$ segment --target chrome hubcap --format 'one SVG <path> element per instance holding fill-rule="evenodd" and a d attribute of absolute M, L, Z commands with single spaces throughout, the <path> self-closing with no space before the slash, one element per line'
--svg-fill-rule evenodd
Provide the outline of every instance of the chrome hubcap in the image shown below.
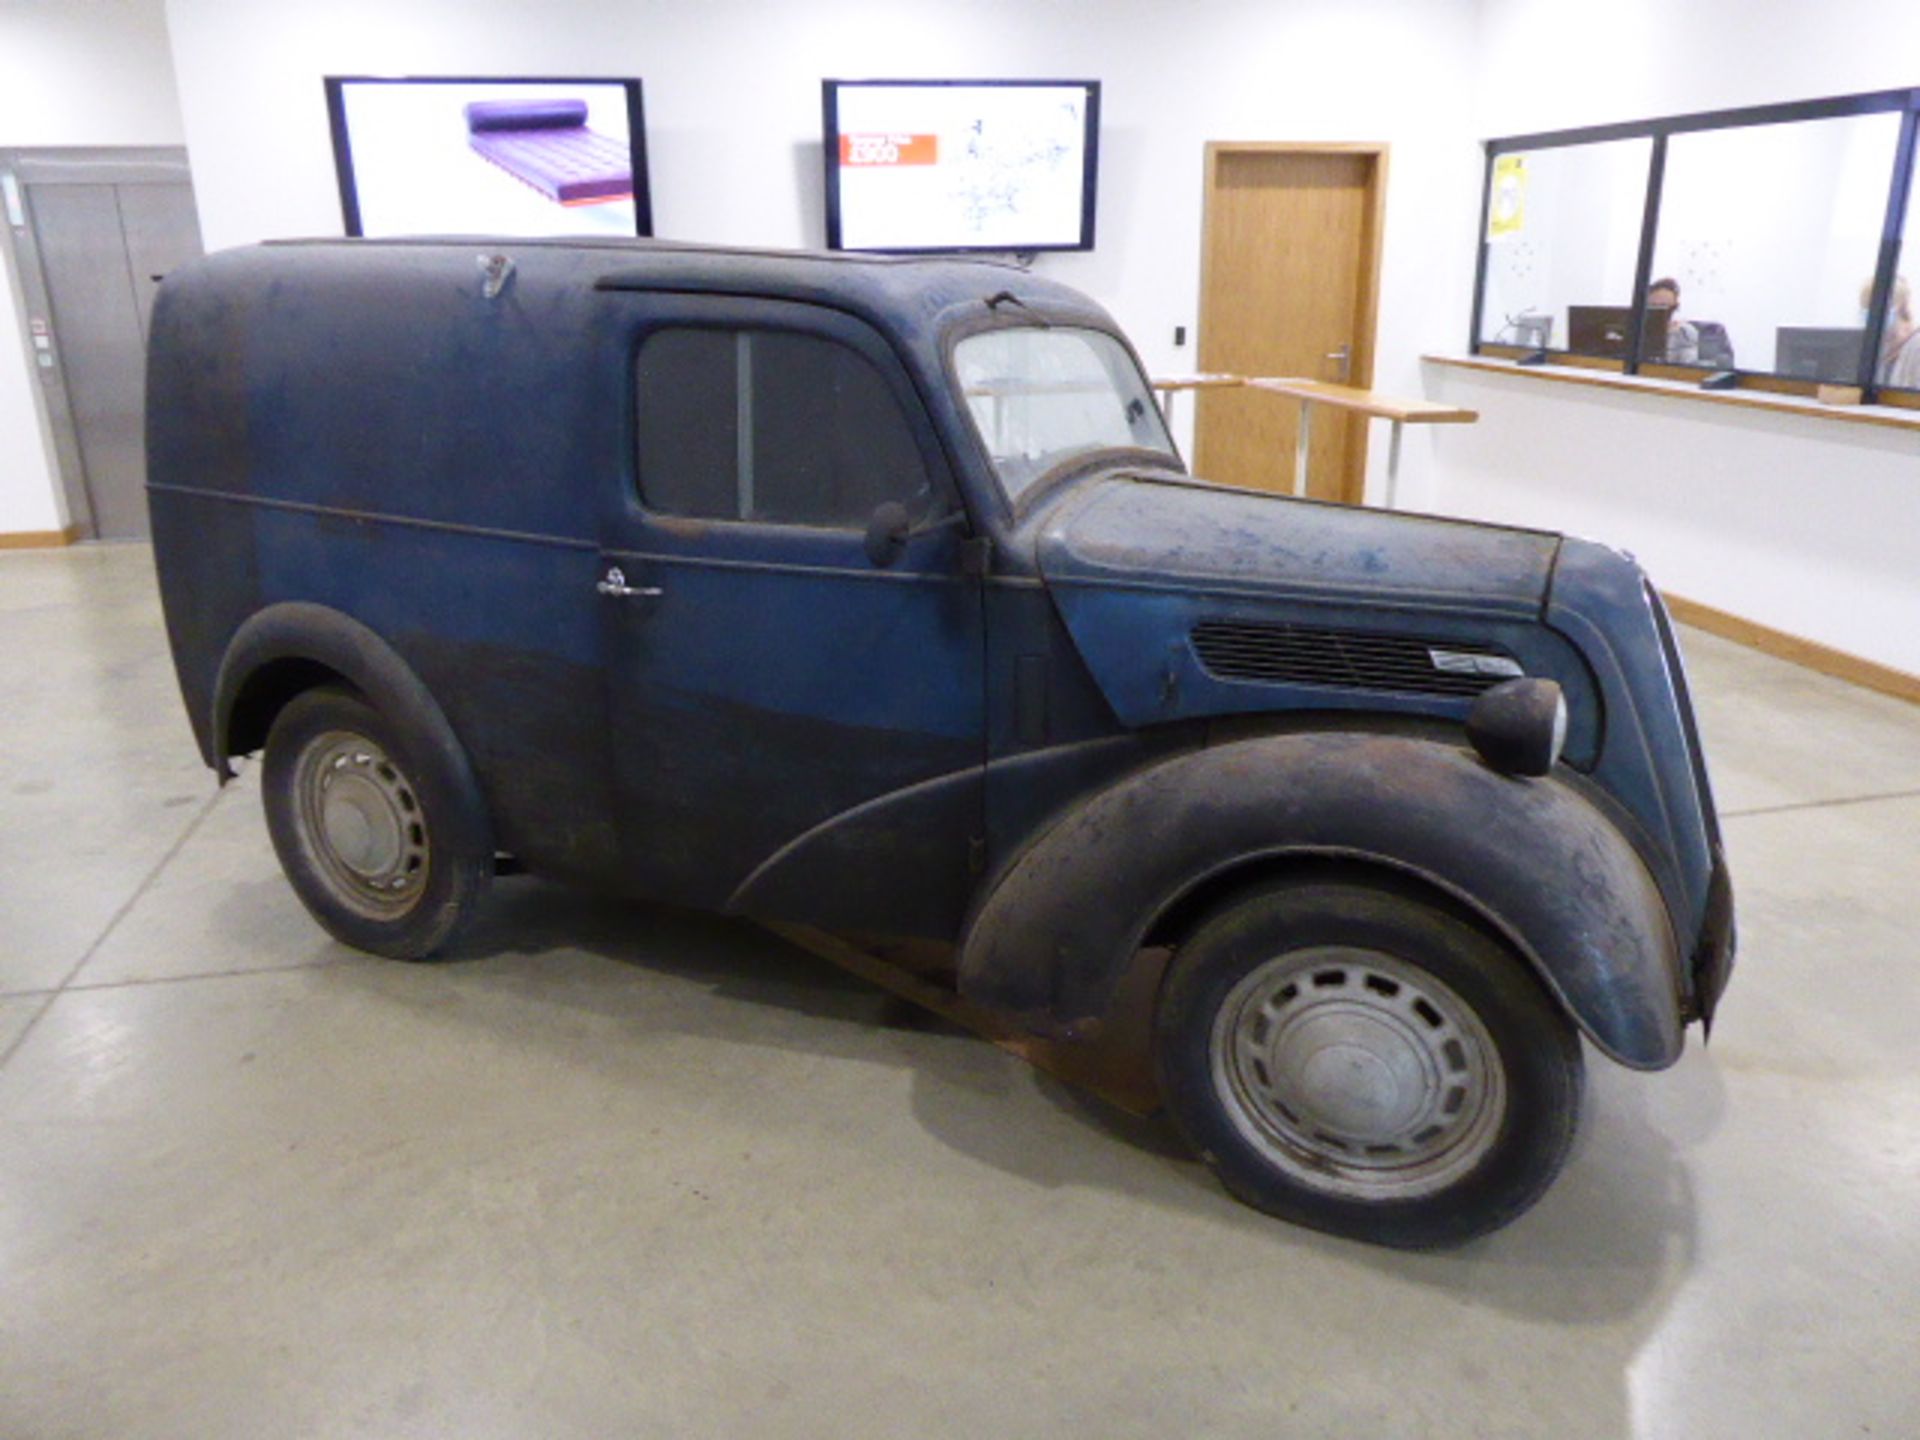
<path fill-rule="evenodd" d="M 1489 1033 L 1465 1001 L 1431 974 L 1384 952 L 1331 946 L 1291 952 L 1259 965 L 1232 990 L 1215 1019 L 1211 1041 L 1213 1083 L 1236 1128 L 1277 1167 L 1310 1188 L 1357 1199 L 1408 1199 L 1439 1190 L 1474 1167 L 1495 1141 L 1507 1102 L 1504 1074 Z"/>
<path fill-rule="evenodd" d="M 379 745 L 351 732 L 337 731 L 321 735 L 302 753 L 296 781 L 301 824 L 322 875 L 339 900 L 371 919 L 393 919 L 416 904 L 428 876 L 429 844 L 425 815 L 409 781 Z"/>

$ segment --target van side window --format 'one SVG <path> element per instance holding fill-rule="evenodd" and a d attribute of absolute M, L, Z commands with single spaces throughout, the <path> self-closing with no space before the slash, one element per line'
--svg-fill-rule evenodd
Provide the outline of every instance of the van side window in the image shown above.
<path fill-rule="evenodd" d="M 861 354 L 830 339 L 785 331 L 669 328 L 654 332 L 642 343 L 636 362 L 636 435 L 639 484 L 643 504 L 660 513 L 723 520 L 742 520 L 862 530 L 881 501 L 900 500 L 917 513 L 930 491 L 925 466 L 906 417 L 880 372 Z"/>

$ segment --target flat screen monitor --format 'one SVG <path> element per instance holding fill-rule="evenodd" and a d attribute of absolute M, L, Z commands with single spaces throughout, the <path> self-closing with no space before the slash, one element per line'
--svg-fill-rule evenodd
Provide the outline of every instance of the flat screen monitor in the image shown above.
<path fill-rule="evenodd" d="M 902 253 L 986 251 L 1017 252 L 1092 250 L 1094 242 L 1100 85 L 1099 81 L 827 81 L 823 82 L 827 243 L 832 249 Z"/>
<path fill-rule="evenodd" d="M 1776 332 L 1776 370 L 1780 375 L 1826 382 L 1853 383 L 1857 381 L 1865 332 L 1863 328 L 1821 327 L 1777 327 Z"/>
<path fill-rule="evenodd" d="M 652 233 L 639 80 L 448 77 L 327 77 L 325 83 L 346 232 L 356 237 L 431 234 L 646 236 Z"/>
<path fill-rule="evenodd" d="M 1633 308 L 1629 306 L 1589 305 L 1570 305 L 1568 311 L 1569 353 L 1623 359 L 1627 356 L 1632 330 Z M 1645 361 L 1662 362 L 1666 359 L 1668 310 L 1650 307 L 1646 313 L 1640 356 Z"/>

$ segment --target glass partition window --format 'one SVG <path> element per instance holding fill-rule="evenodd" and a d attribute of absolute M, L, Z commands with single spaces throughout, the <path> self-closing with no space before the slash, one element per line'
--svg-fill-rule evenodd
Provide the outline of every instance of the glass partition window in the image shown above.
<path fill-rule="evenodd" d="M 1906 391 L 1920 391 L 1920 297 L 1915 293 L 1920 277 L 1915 272 L 1920 266 L 1920 244 L 1913 239 L 1920 218 L 1920 173 L 1909 180 L 1908 201 L 1901 233 L 1905 237 L 1890 298 L 1877 373 L 1877 383 L 1888 388 Z M 1920 153 L 1916 153 L 1916 171 L 1920 172 Z"/>
<path fill-rule="evenodd" d="M 1552 353 L 1580 365 L 1605 356 L 1611 368 L 1722 388 L 1747 385 L 1810 395 L 1822 384 L 1861 387 L 1865 399 L 1920 409 L 1920 240 L 1906 241 L 1920 221 L 1920 87 L 1610 125 L 1488 142 L 1487 207 L 1482 222 L 1473 346 Z"/>
<path fill-rule="evenodd" d="M 1485 235 L 1487 246 L 1486 280 L 1478 333 L 1481 342 L 1624 357 L 1632 305 L 1652 147 L 1650 137 L 1504 153 L 1494 158 Z"/>
<path fill-rule="evenodd" d="M 1675 363 L 1765 372 L 1814 381 L 1852 383 L 1858 379 L 1865 332 L 1863 292 L 1869 292 L 1878 257 L 1901 115 L 1882 113 L 1675 134 L 1669 141 L 1648 302 L 1652 328 L 1664 331 L 1664 354 L 1646 356 Z"/>

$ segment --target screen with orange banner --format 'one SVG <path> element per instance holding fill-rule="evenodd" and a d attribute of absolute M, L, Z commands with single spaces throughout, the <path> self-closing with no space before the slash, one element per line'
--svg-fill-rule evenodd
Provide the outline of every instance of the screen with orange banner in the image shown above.
<path fill-rule="evenodd" d="M 1098 81 L 826 81 L 824 93 L 828 244 L 835 249 L 900 252 L 1085 250 L 1093 247 L 1099 92 Z"/>

